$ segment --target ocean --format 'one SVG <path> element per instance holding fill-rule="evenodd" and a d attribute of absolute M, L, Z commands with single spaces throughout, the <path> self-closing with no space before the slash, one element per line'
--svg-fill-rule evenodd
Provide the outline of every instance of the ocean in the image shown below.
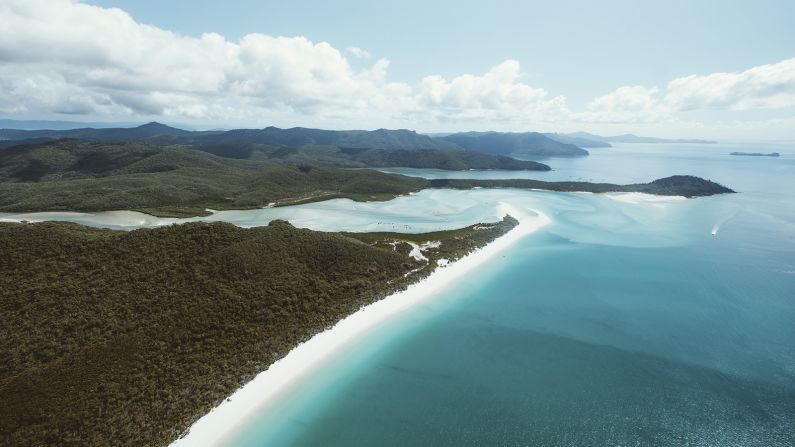
<path fill-rule="evenodd" d="M 589 158 L 543 160 L 554 168 L 549 172 L 387 170 L 422 177 L 527 178 L 635 183 L 676 174 L 697 175 L 724 184 L 740 193 L 688 200 L 665 199 L 638 201 L 636 196 L 513 190 L 428 190 L 386 202 L 360 203 L 342 199 L 285 208 L 221 212 L 205 220 L 226 220 L 242 226 L 264 225 L 272 218 L 284 218 L 299 226 L 321 230 L 417 232 L 452 228 L 496 219 L 500 203 L 545 213 L 553 222 L 524 238 L 442 292 L 373 329 L 296 382 L 237 426 L 225 446 L 494 446 L 795 446 L 795 151 L 790 146 L 736 143 L 712 145 L 626 144 L 591 151 Z M 156 219 L 132 213 L 69 214 L 49 213 L 45 216 L 114 228 L 134 228 L 185 220 Z M 780 158 L 729 156 L 732 151 L 781 152 Z M 0 215 L 7 219 L 39 219 L 33 215 Z"/>
<path fill-rule="evenodd" d="M 621 182 L 642 182 L 673 174 L 700 175 L 731 187 L 740 193 L 685 201 L 630 203 L 599 195 L 507 190 L 428 191 L 387 204 L 356 204 L 356 211 L 370 210 L 380 221 L 405 223 L 467 224 L 485 216 L 501 201 L 547 213 L 554 221 L 429 301 L 398 316 L 350 346 L 243 424 L 226 446 L 494 446 L 795 446 L 795 159 L 790 152 L 777 159 L 728 156 L 729 152 L 744 149 L 770 150 L 764 145 L 626 145 L 592 150 L 590 158 L 545 160 L 556 170 L 548 173 L 521 173 L 532 178 Z M 461 173 L 393 168 L 392 172 L 429 177 L 461 177 Z M 478 178 L 515 178 L 517 173 L 471 171 L 464 174 Z"/>

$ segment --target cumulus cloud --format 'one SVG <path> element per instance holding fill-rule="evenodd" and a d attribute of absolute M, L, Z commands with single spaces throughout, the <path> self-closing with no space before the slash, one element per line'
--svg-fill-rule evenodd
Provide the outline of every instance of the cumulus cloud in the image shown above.
<path fill-rule="evenodd" d="M 521 83 L 519 64 L 512 60 L 499 65 L 482 76 L 466 75 L 447 80 L 432 75 L 416 86 L 387 80 L 388 60 L 380 59 L 364 69 L 353 69 L 343 53 L 326 42 L 315 43 L 303 37 L 276 37 L 263 34 L 249 34 L 234 42 L 212 32 L 193 38 L 137 22 L 123 10 L 90 5 L 71 0 L 5 0 L 0 3 L 0 113 L 57 113 L 99 115 L 159 116 L 212 120 L 268 122 L 272 116 L 313 117 L 350 122 L 362 118 L 387 121 L 474 118 L 488 119 L 541 117 L 561 112 L 565 102 L 562 96 L 548 99 L 546 91 Z M 355 46 L 346 50 L 355 58 L 370 57 L 369 52 Z"/>
<path fill-rule="evenodd" d="M 656 87 L 632 86 L 623 86 L 590 102 L 585 112 L 574 114 L 575 120 L 585 122 L 608 123 L 647 123 L 677 120 L 683 112 L 708 110 L 735 111 L 754 109 L 770 109 L 795 107 L 795 58 L 772 64 L 757 66 L 738 73 L 715 73 L 707 75 L 693 75 L 677 78 L 669 82 L 663 91 Z"/>
<path fill-rule="evenodd" d="M 371 54 L 358 46 L 339 50 L 327 42 L 314 42 L 304 37 L 278 37 L 256 33 L 231 41 L 216 33 L 187 36 L 137 22 L 122 9 L 98 7 L 75 0 L 0 0 L 0 113 L 36 115 L 69 114 L 96 117 L 157 117 L 230 123 L 291 123 L 308 125 L 449 128 L 460 127 L 530 129 L 559 125 L 570 127 L 584 123 L 682 123 L 687 112 L 695 110 L 736 110 L 795 107 L 795 58 L 734 73 L 718 73 L 677 78 L 662 87 L 624 86 L 592 100 L 581 111 L 570 112 L 565 97 L 526 83 L 519 61 L 507 60 L 481 73 L 450 76 L 428 75 L 416 84 L 390 81 L 388 59 L 369 60 Z M 348 58 L 362 59 L 353 67 Z"/>
<path fill-rule="evenodd" d="M 238 42 L 231 42 L 212 32 L 195 39 L 138 23 L 122 10 L 102 8 L 65 0 L 9 0 L 0 5 L 0 78 L 4 88 L 1 97 L 5 108 L 62 113 L 90 113 L 160 115 L 184 115 L 189 117 L 212 118 L 230 111 L 255 114 L 267 109 L 288 110 L 300 113 L 320 113 L 325 108 L 355 107 L 365 97 L 370 103 L 387 102 L 379 96 L 393 89 L 379 74 L 386 62 L 378 61 L 372 68 L 357 72 L 352 70 L 344 56 L 327 42 L 314 43 L 302 37 L 285 38 L 256 34 L 247 35 Z"/>
<path fill-rule="evenodd" d="M 362 58 L 364 59 L 372 57 L 371 53 L 366 50 L 362 49 L 358 47 L 352 46 L 353 47 L 348 47 L 347 50 L 350 54 L 357 58 Z"/>
<path fill-rule="evenodd" d="M 521 73 L 520 64 L 513 60 L 508 60 L 494 67 L 482 76 L 470 75 L 461 75 L 448 81 L 440 76 L 428 76 L 423 79 L 418 104 L 421 110 L 428 110 L 438 120 L 473 120 L 486 118 L 493 120 L 526 122 L 535 120 L 550 121 L 557 120 L 567 112 L 564 96 L 549 97 L 547 90 L 533 87 L 521 82 Z"/>
<path fill-rule="evenodd" d="M 795 57 L 777 63 L 758 66 L 738 73 L 716 73 L 703 76 L 693 75 L 674 79 L 668 84 L 665 102 L 667 106 L 675 110 L 684 111 L 706 109 L 744 110 L 754 108 L 781 108 L 795 105 Z"/>
<path fill-rule="evenodd" d="M 586 122 L 605 123 L 643 123 L 659 121 L 667 121 L 671 119 L 670 110 L 658 102 L 660 96 L 658 88 L 648 88 L 641 86 L 623 86 L 610 93 L 596 98 L 587 105 L 587 111 L 578 113 L 573 116 L 575 120 Z"/>

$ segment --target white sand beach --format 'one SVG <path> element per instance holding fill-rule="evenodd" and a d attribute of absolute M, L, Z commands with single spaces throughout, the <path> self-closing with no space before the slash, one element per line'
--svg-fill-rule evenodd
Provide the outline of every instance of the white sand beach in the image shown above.
<path fill-rule="evenodd" d="M 627 203 L 638 204 L 662 204 L 687 200 L 687 198 L 683 196 L 664 196 L 644 193 L 636 192 L 627 192 L 625 193 L 606 193 L 605 195 L 611 199 Z"/>
<path fill-rule="evenodd" d="M 203 446 L 219 445 L 260 409 L 308 372 L 320 366 L 338 350 L 383 321 L 422 301 L 433 297 L 435 293 L 523 237 L 550 223 L 551 219 L 542 213 L 531 209 L 529 214 L 501 202 L 498 209 L 500 216 L 509 214 L 520 221 L 519 225 L 491 243 L 453 263 L 439 268 L 426 278 L 402 291 L 369 305 L 340 321 L 330 329 L 316 335 L 306 342 L 298 346 L 238 390 L 218 406 L 195 422 L 185 436 L 173 442 L 170 447 Z"/>

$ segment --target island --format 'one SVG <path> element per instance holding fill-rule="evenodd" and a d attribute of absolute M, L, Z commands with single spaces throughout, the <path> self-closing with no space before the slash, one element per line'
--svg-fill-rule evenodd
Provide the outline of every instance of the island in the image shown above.
<path fill-rule="evenodd" d="M 569 181 L 551 182 L 527 179 L 484 180 L 474 179 L 438 179 L 430 180 L 430 187 L 437 188 L 470 189 L 475 188 L 509 188 L 546 190 L 564 192 L 590 192 L 595 193 L 634 192 L 665 196 L 681 196 L 689 198 L 709 196 L 719 194 L 736 193 L 733 190 L 717 183 L 694 176 L 676 175 L 644 183 L 622 185 L 607 183 L 600 183 Z"/>
<path fill-rule="evenodd" d="M 533 162 L 525 162 L 507 157 L 464 151 L 389 151 L 321 149 L 312 157 L 300 152 L 282 151 L 297 156 L 286 160 L 270 158 L 232 158 L 182 146 L 166 147 L 140 142 L 99 142 L 69 139 L 44 143 L 14 146 L 0 151 L 0 212 L 135 210 L 162 217 L 185 217 L 211 214 L 208 210 L 247 209 L 275 206 L 282 206 L 340 198 L 362 201 L 386 200 L 428 188 L 446 188 L 505 187 L 562 191 L 611 192 L 635 192 L 692 197 L 733 192 L 709 181 L 687 176 L 677 176 L 646 184 L 626 185 L 580 182 L 548 182 L 533 180 L 433 180 L 381 172 L 367 167 L 382 166 L 434 167 L 453 165 L 470 169 L 496 162 L 503 166 L 514 164 L 532 169 L 540 168 Z M 360 162 L 350 167 L 339 167 L 340 160 L 348 156 L 359 157 Z"/>
<path fill-rule="evenodd" d="M 569 138 L 580 138 L 592 141 L 607 143 L 627 143 L 636 144 L 640 143 L 645 144 L 717 144 L 717 141 L 700 139 L 674 139 L 639 136 L 632 134 L 627 134 L 612 136 L 605 136 L 597 135 L 585 132 L 576 132 L 568 134 L 560 134 L 564 137 Z"/>
<path fill-rule="evenodd" d="M 758 157 L 762 156 L 771 157 L 778 157 L 781 155 L 777 152 L 768 153 L 750 152 L 733 152 L 729 154 L 735 156 L 747 156 Z"/>
<path fill-rule="evenodd" d="M 507 132 L 464 132 L 452 134 L 437 138 L 439 140 L 454 144 L 467 149 L 498 155 L 508 155 L 543 158 L 554 157 L 576 157 L 589 155 L 588 151 L 568 141 L 564 142 L 545 134 L 534 132 L 521 132 L 517 133 Z"/>

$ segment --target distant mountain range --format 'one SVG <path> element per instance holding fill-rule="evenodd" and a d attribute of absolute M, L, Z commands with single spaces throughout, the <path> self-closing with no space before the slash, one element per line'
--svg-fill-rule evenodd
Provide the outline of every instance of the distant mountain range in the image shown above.
<path fill-rule="evenodd" d="M 716 143 L 712 141 L 691 139 L 665 139 L 635 136 L 630 134 L 608 137 L 583 132 L 569 133 L 551 133 L 469 132 L 427 135 L 404 129 L 352 130 L 339 131 L 298 127 L 286 129 L 277 128 L 198 131 L 181 129 L 155 122 L 133 127 L 107 127 L 108 123 L 92 123 L 96 127 L 63 128 L 71 126 L 89 124 L 63 121 L 22 121 L 3 119 L 0 123 L 0 135 L 0 148 L 23 143 L 43 143 L 64 138 L 109 142 L 144 142 L 160 146 L 181 145 L 227 157 L 238 158 L 262 158 L 263 154 L 283 153 L 293 159 L 302 158 L 304 162 L 311 162 L 311 157 L 317 155 L 325 159 L 329 149 L 340 150 L 346 153 L 346 157 L 366 161 L 367 166 L 381 166 L 386 163 L 409 167 L 419 163 L 405 164 L 412 158 L 409 154 L 387 153 L 393 151 L 431 151 L 454 152 L 467 150 L 502 156 L 502 160 L 490 160 L 470 154 L 465 156 L 471 161 L 477 159 L 476 166 L 449 160 L 463 156 L 423 153 L 424 164 L 428 163 L 428 155 L 440 161 L 442 169 L 529 169 L 514 163 L 508 163 L 510 156 L 535 158 L 587 156 L 589 152 L 583 148 L 599 148 L 610 147 L 610 143 Z M 349 159 L 331 165 L 348 166 Z M 302 157 L 295 154 L 297 149 L 303 150 Z M 49 129 L 31 129 L 51 125 Z"/>
<path fill-rule="evenodd" d="M 415 151 L 478 151 L 486 154 L 506 156 L 515 155 L 542 157 L 588 155 L 587 151 L 570 144 L 561 143 L 538 133 L 515 134 L 494 132 L 453 134 L 438 139 L 409 130 L 401 129 L 396 130 L 380 129 L 372 131 L 360 130 L 337 131 L 297 127 L 288 129 L 269 127 L 262 129 L 237 129 L 225 131 L 189 131 L 153 122 L 132 128 L 83 128 L 63 130 L 53 129 L 28 130 L 12 129 L 0 129 L 0 147 L 8 147 L 22 142 L 39 143 L 65 138 L 73 138 L 90 141 L 116 142 L 121 141 L 138 141 L 162 146 L 173 145 L 187 145 L 200 150 L 206 150 L 218 155 L 246 158 L 254 145 L 264 145 L 286 149 L 294 149 L 310 147 L 332 147 L 346 150 Z M 494 163 L 490 168 L 499 168 L 498 164 Z"/>
<path fill-rule="evenodd" d="M 269 127 L 262 129 L 237 129 L 225 131 L 192 131 L 175 128 L 156 122 L 152 122 L 137 127 L 129 128 L 83 128 L 63 130 L 52 129 L 34 130 L 0 129 L 0 139 L 13 140 L 76 138 L 91 141 L 140 141 L 160 145 L 183 144 L 196 144 L 203 145 L 232 143 L 239 144 L 264 144 L 291 147 L 301 147 L 307 145 L 323 145 L 349 148 L 422 150 L 437 149 L 461 149 L 455 145 L 408 130 L 394 130 L 380 129 L 372 131 L 357 130 L 341 131 L 301 128 L 282 129 L 274 127 Z"/>
<path fill-rule="evenodd" d="M 65 130 L 0 130 L 0 147 L 8 147 L 20 144 L 45 144 L 65 139 L 99 142 L 131 142 L 146 143 L 161 147 L 172 146 L 187 147 L 227 158 L 249 159 L 294 165 L 356 168 L 361 167 L 403 167 L 457 170 L 475 169 L 550 170 L 545 164 L 465 150 L 451 143 L 434 139 L 408 130 L 340 131 L 301 128 L 283 129 L 272 127 L 261 129 L 239 129 L 227 131 L 188 131 L 154 122 L 132 128 L 85 128 Z"/>

